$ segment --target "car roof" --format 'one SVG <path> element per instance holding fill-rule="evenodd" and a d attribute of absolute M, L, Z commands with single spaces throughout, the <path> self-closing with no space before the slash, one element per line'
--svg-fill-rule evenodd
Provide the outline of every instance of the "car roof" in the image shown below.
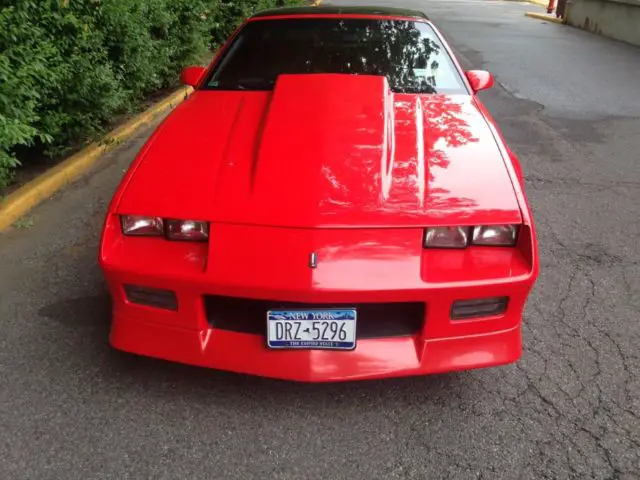
<path fill-rule="evenodd" d="M 249 18 L 261 18 L 279 16 L 300 15 L 376 15 L 394 17 L 412 17 L 425 20 L 428 20 L 427 15 L 420 11 L 394 7 L 372 6 L 345 6 L 321 5 L 318 6 L 284 7 L 260 11 Z"/>

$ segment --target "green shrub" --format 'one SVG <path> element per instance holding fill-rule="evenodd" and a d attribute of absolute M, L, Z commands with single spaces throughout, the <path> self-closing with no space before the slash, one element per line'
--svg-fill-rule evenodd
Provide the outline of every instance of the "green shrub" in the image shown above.
<path fill-rule="evenodd" d="M 70 147 L 96 135 L 115 114 L 135 108 L 149 94 L 176 84 L 181 67 L 201 60 L 209 48 L 216 47 L 248 15 L 259 9 L 298 3 L 297 0 L 0 0 L 0 186 L 7 184 L 19 162 L 16 150 L 55 156 L 62 154 Z"/>

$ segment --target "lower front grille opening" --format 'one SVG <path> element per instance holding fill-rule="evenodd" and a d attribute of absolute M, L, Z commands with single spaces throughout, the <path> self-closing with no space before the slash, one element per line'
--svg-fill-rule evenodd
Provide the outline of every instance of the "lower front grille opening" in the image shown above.
<path fill-rule="evenodd" d="M 342 304 L 285 302 L 270 300 L 261 300 L 233 297 L 210 295 L 204 297 L 205 311 L 208 322 L 213 328 L 237 332 L 264 335 L 266 330 L 267 312 L 271 310 L 322 309 L 356 309 L 357 313 L 356 335 L 358 339 L 406 336 L 416 335 L 422 329 L 425 317 L 426 305 L 421 302 L 398 302 Z"/>

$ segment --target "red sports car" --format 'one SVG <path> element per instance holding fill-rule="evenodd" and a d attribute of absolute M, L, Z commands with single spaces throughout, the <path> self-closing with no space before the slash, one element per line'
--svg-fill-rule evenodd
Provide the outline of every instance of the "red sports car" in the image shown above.
<path fill-rule="evenodd" d="M 99 257 L 113 300 L 112 347 L 132 353 L 211 368 L 298 381 L 334 381 L 416 375 L 493 366 L 517 361 L 521 354 L 522 311 L 538 273 L 537 241 L 518 162 L 475 93 L 492 86 L 494 78 L 485 71 L 463 71 L 441 34 L 423 13 L 400 9 L 344 7 L 305 7 L 262 11 L 243 22 L 208 67 L 185 68 L 181 80 L 195 89 L 163 122 L 137 156 L 115 194 L 106 216 Z"/>

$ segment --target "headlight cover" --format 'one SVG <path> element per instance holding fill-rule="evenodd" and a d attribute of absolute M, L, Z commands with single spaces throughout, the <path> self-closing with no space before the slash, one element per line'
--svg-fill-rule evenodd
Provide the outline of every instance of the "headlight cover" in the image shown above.
<path fill-rule="evenodd" d="M 469 238 L 469 227 L 457 226 L 447 226 L 443 227 L 430 227 L 426 229 L 424 240 L 424 248 L 452 248 L 461 249 L 467 247 Z"/>
<path fill-rule="evenodd" d="M 162 218 L 136 215 L 123 215 L 120 217 L 121 221 L 122 230 L 125 235 L 136 236 L 163 236 L 164 231 Z"/>
<path fill-rule="evenodd" d="M 209 226 L 207 222 L 188 220 L 165 220 L 166 232 L 167 238 L 171 240 L 198 241 L 207 241 L 209 234 Z"/>
<path fill-rule="evenodd" d="M 477 226 L 473 228 L 472 241 L 472 245 L 487 246 L 514 246 L 516 242 L 518 230 L 518 225 L 489 225 L 485 226 Z"/>

